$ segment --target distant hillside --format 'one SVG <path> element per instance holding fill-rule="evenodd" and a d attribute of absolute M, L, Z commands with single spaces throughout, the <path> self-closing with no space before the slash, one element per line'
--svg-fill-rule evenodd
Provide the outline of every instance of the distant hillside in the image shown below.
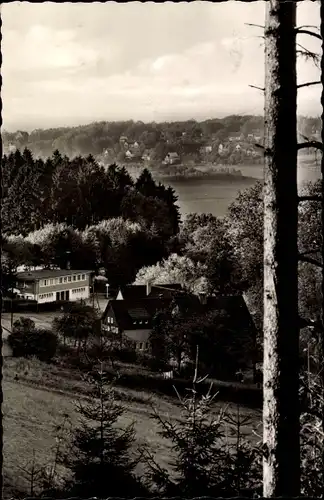
<path fill-rule="evenodd" d="M 70 157 L 92 154 L 99 161 L 108 165 L 115 162 L 143 163 L 147 166 L 182 164 L 195 164 L 203 162 L 213 164 L 231 165 L 247 163 L 260 163 L 262 159 L 262 150 L 255 145 L 263 142 L 263 116 L 248 116 L 232 115 L 221 119 L 211 119 L 200 122 L 194 120 L 157 123 L 145 123 L 140 121 L 108 122 L 98 122 L 83 126 L 35 130 L 29 134 L 23 130 L 13 133 L 3 132 L 2 136 L 4 153 L 27 147 L 37 157 L 46 158 L 56 150 Z M 318 138 L 321 125 L 320 118 L 311 118 L 299 117 L 299 133 L 305 136 Z M 168 157 L 168 153 L 177 153 L 172 156 Z"/>

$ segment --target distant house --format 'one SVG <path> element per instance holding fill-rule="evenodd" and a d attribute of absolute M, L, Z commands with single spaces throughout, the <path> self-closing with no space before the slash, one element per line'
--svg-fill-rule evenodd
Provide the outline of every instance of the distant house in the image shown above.
<path fill-rule="evenodd" d="M 180 162 L 180 158 L 178 154 L 179 153 L 173 152 L 169 152 L 166 156 L 163 162 L 165 164 L 179 164 Z"/>
<path fill-rule="evenodd" d="M 206 145 L 208 146 L 203 146 L 200 151 L 203 154 L 207 154 L 211 153 L 213 148 L 212 147 L 211 145 Z"/>
<path fill-rule="evenodd" d="M 134 156 L 134 154 L 129 150 L 127 150 L 125 154 L 126 159 L 132 159 Z"/>
<path fill-rule="evenodd" d="M 240 141 L 244 139 L 244 136 L 241 134 L 237 132 L 235 133 L 230 133 L 228 139 L 231 142 L 236 142 Z"/>
<path fill-rule="evenodd" d="M 255 335 L 255 326 L 244 299 L 242 295 L 234 296 L 208 297 L 204 295 L 188 297 L 182 293 L 168 296 L 154 297 L 148 294 L 145 285 L 135 298 L 135 288 L 128 288 L 129 296 L 110 300 L 102 317 L 102 331 L 114 333 L 120 341 L 124 337 L 132 342 L 137 350 L 142 351 L 150 351 L 150 336 L 153 326 L 153 319 L 157 312 L 164 310 L 169 307 L 172 303 L 176 303 L 175 310 L 180 310 L 184 303 L 193 312 L 200 313 L 217 311 L 221 313 L 226 313 L 229 319 L 230 328 L 242 331 L 242 329 Z"/>
<path fill-rule="evenodd" d="M 150 161 L 151 159 L 151 155 L 149 151 L 144 151 L 144 152 L 141 158 L 142 158 L 143 161 Z"/>
<path fill-rule="evenodd" d="M 93 271 L 87 270 L 43 270 L 27 271 L 18 273 L 16 277 L 16 289 L 19 290 L 19 297 L 24 299 L 36 301 L 36 303 L 46 303 L 58 301 L 75 301 L 89 298 L 90 294 L 91 275 Z"/>
<path fill-rule="evenodd" d="M 240 144 L 238 144 L 235 146 L 235 150 L 237 151 L 240 151 L 242 149 Z"/>

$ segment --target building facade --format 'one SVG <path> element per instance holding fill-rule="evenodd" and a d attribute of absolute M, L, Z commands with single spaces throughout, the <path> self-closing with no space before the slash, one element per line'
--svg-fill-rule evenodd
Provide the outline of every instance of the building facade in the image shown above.
<path fill-rule="evenodd" d="M 92 271 L 88 270 L 37 270 L 39 271 L 22 272 L 17 274 L 16 289 L 19 290 L 19 297 L 29 300 L 33 300 L 39 303 L 44 303 L 64 301 L 75 301 L 83 299 L 88 299 L 90 295 L 91 277 Z"/>

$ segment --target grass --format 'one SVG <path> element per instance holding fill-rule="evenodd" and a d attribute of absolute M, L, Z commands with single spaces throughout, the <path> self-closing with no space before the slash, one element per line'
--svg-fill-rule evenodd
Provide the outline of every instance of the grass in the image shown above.
<path fill-rule="evenodd" d="M 5 499 L 16 495 L 17 490 L 28 490 L 28 482 L 19 468 L 31 463 L 34 449 L 36 464 L 42 464 L 49 460 L 51 455 L 50 449 L 55 445 L 55 436 L 54 429 L 62 420 L 65 413 L 69 415 L 72 422 L 76 422 L 78 418 L 74 404 L 76 400 L 86 397 L 88 392 L 80 373 L 74 371 L 43 363 L 35 359 L 29 360 L 14 358 L 8 358 L 4 360 L 3 375 L 3 388 L 4 400 L 3 405 L 4 425 L 3 470 Z M 121 400 L 126 408 L 126 412 L 120 419 L 121 426 L 134 422 L 138 445 L 146 443 L 154 454 L 158 463 L 166 467 L 170 458 L 169 442 L 159 436 L 157 423 L 150 418 L 153 412 L 151 404 L 157 409 L 162 417 L 176 419 L 181 419 L 181 407 L 172 398 L 160 397 L 141 391 L 132 390 L 116 387 L 116 398 Z M 240 411 L 253 417 L 254 427 L 258 424 L 260 416 L 257 412 L 245 408 Z M 254 439 L 251 426 L 247 426 L 244 432 L 250 439 Z M 224 404 L 215 403 L 215 413 Z M 236 407 L 229 407 L 230 411 L 236 411 Z M 136 473 L 142 474 L 141 466 Z"/>

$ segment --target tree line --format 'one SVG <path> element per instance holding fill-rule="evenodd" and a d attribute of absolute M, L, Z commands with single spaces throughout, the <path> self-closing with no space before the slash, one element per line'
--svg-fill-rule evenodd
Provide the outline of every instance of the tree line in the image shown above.
<path fill-rule="evenodd" d="M 64 223 L 76 229 L 82 230 L 87 226 L 98 223 L 108 218 L 120 216 L 135 222 L 143 222 L 146 226 L 153 227 L 159 235 L 171 236 L 177 232 L 179 221 L 179 210 L 176 204 L 177 198 L 172 188 L 154 182 L 149 172 L 144 170 L 135 182 L 125 169 L 114 164 L 105 169 L 98 164 L 91 155 L 84 157 L 80 156 L 72 160 L 56 151 L 47 160 L 35 159 L 29 149 L 25 149 L 21 154 L 19 150 L 2 158 L 3 184 L 3 195 L 2 215 L 3 233 L 25 235 L 34 230 L 42 228 L 46 223 Z"/>

